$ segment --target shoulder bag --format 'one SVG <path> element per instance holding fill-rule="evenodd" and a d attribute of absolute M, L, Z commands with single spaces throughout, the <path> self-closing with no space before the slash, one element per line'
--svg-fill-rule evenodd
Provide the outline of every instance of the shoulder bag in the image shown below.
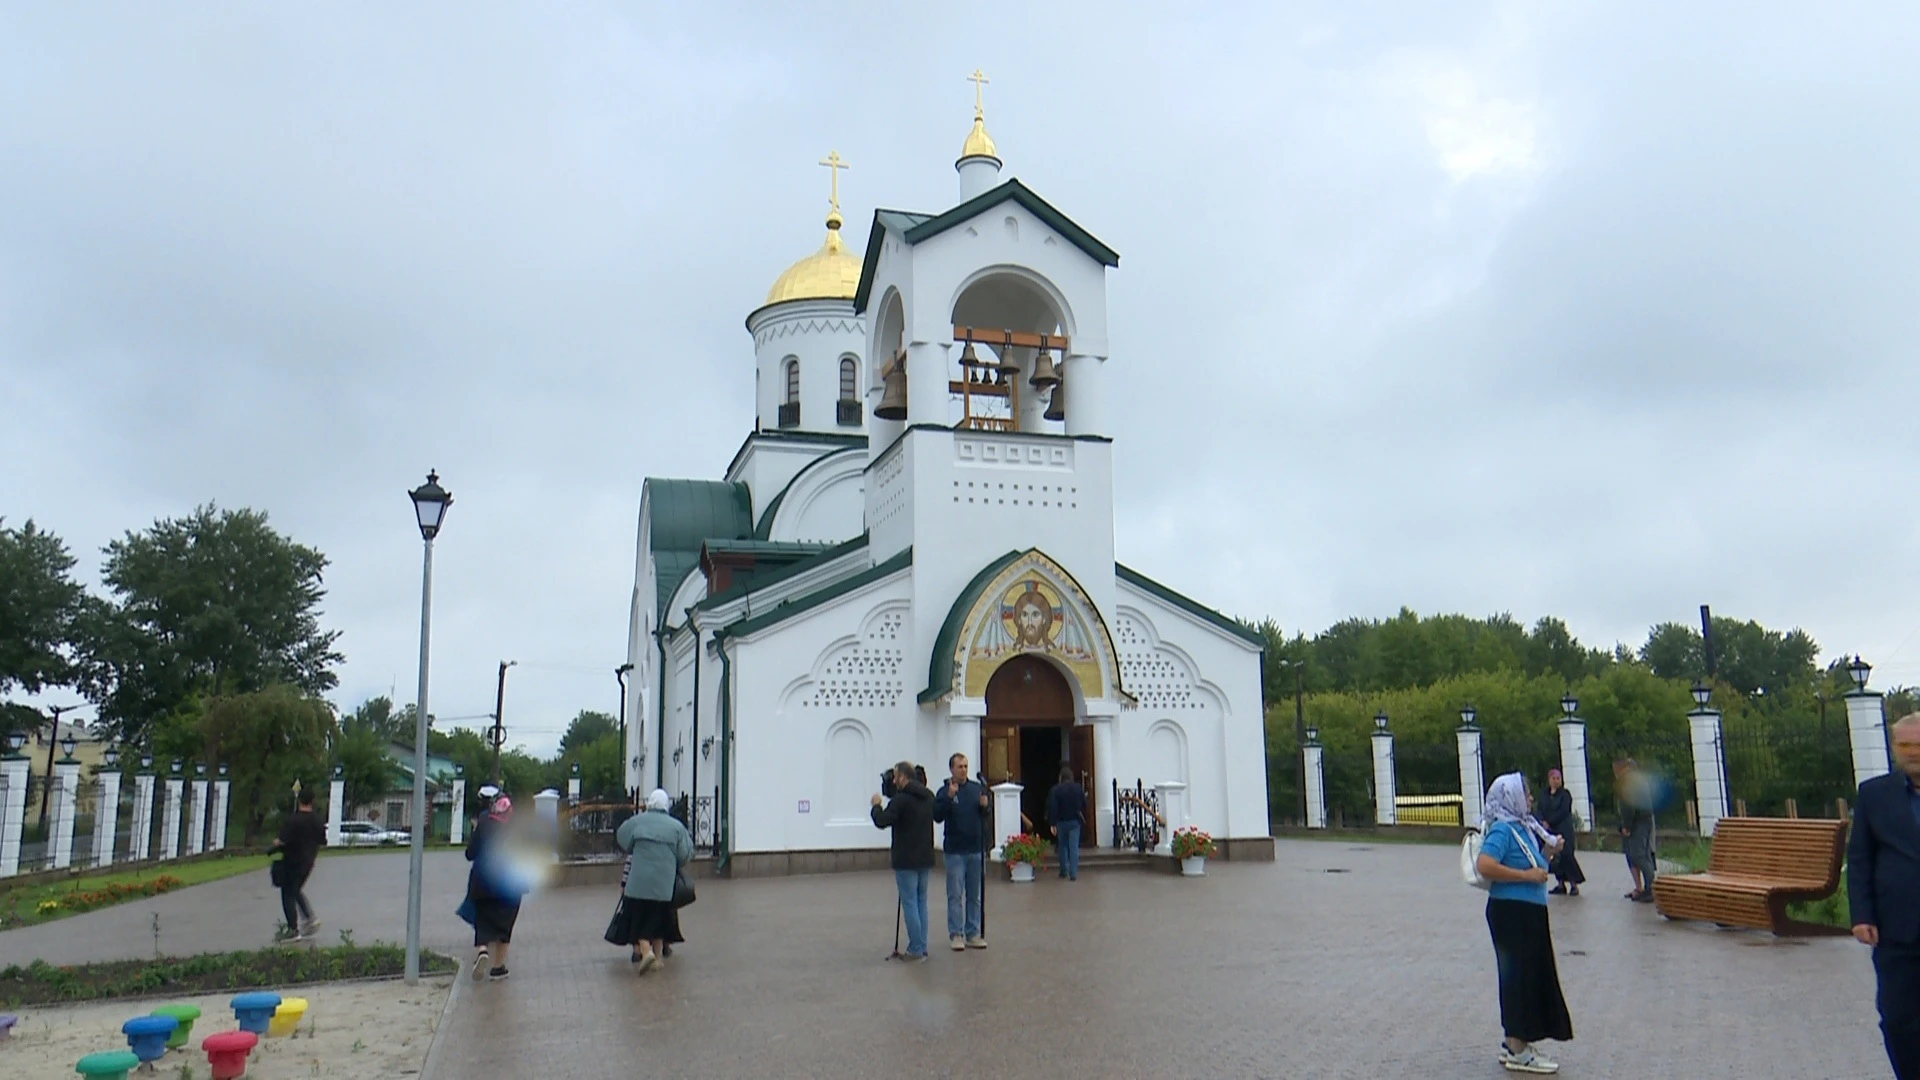
<path fill-rule="evenodd" d="M 1478 871 L 1477 864 L 1485 835 L 1478 829 L 1469 829 L 1462 839 L 1460 857 L 1460 872 L 1466 884 L 1482 890 L 1489 888 L 1491 882 Z M 1523 835 L 1519 841 L 1531 867 L 1537 868 L 1541 865 L 1534 857 L 1532 844 Z"/>

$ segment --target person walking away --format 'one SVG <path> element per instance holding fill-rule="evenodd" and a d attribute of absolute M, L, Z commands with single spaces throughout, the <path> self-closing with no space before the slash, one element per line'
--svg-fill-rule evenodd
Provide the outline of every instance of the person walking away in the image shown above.
<path fill-rule="evenodd" d="M 1540 819 L 1549 832 L 1561 839 L 1562 845 L 1558 853 L 1550 860 L 1549 868 L 1556 881 L 1555 887 L 1549 890 L 1550 895 L 1579 896 L 1579 885 L 1586 880 L 1575 855 L 1575 834 L 1578 828 L 1574 813 L 1571 793 L 1565 787 L 1561 770 L 1556 768 L 1547 773 L 1546 795 Z"/>
<path fill-rule="evenodd" d="M 911 963 L 927 960 L 928 930 L 927 896 L 933 862 L 933 794 L 916 779 L 913 765 L 905 760 L 894 765 L 892 780 L 893 795 L 884 802 L 880 794 L 872 796 L 870 815 L 876 827 L 891 830 L 891 862 L 908 935 L 908 949 L 903 959 Z"/>
<path fill-rule="evenodd" d="M 616 832 L 616 844 L 630 855 L 630 868 L 626 878 L 621 915 L 624 925 L 620 935 L 631 948 L 630 959 L 639 975 L 663 966 L 667 944 L 682 941 L 674 899 L 678 871 L 692 860 L 694 850 L 691 835 L 683 824 L 671 814 L 672 801 L 664 789 L 655 789 L 648 797 L 645 812 L 630 817 Z"/>
<path fill-rule="evenodd" d="M 1853 937 L 1871 948 L 1877 983 L 1877 1004 L 1886 1051 L 1897 1080 L 1920 1080 L 1920 713 L 1912 713 L 1895 722 L 1891 732 L 1896 771 L 1861 783 L 1856 798 L 1847 859 L 1847 885 Z"/>
<path fill-rule="evenodd" d="M 507 957 L 521 902 L 521 894 L 513 884 L 505 866 L 508 823 L 512 813 L 511 799 L 503 794 L 494 800 L 488 813 L 480 819 L 466 845 L 465 857 L 471 864 L 463 913 L 471 911 L 476 953 L 470 970 L 473 980 L 501 981 L 508 977 Z"/>
<path fill-rule="evenodd" d="M 318 851 L 326 844 L 326 832 L 314 809 L 315 799 L 311 791 L 303 791 L 299 797 L 296 811 L 287 818 L 273 847 L 282 852 L 280 891 L 287 938 L 295 941 L 311 939 L 320 926 L 304 893 L 304 886 L 316 864 Z"/>
<path fill-rule="evenodd" d="M 949 757 L 950 776 L 936 792 L 932 812 L 932 821 L 944 823 L 943 847 L 947 903 L 947 926 L 951 950 L 960 952 L 967 948 L 986 949 L 983 924 L 984 857 L 989 832 L 990 797 L 984 785 L 969 778 L 969 760 L 965 754 L 955 753 Z"/>
<path fill-rule="evenodd" d="M 1657 867 L 1655 849 L 1655 822 L 1647 778 L 1642 775 L 1633 758 L 1615 760 L 1613 767 L 1616 783 L 1616 796 L 1620 814 L 1619 827 L 1624 855 L 1629 867 L 1634 889 L 1624 897 L 1635 902 L 1652 902 Z"/>
<path fill-rule="evenodd" d="M 1510 773 L 1496 778 L 1486 795 L 1478 871 L 1489 883 L 1486 916 L 1496 956 L 1503 1040 L 1497 1060 L 1509 1071 L 1545 1074 L 1557 1072 L 1559 1065 L 1533 1045 L 1542 1040 L 1569 1041 L 1574 1035 L 1558 977 L 1546 899 L 1547 859 L 1557 847 L 1557 838 L 1528 813 L 1528 795 L 1522 774 Z"/>
<path fill-rule="evenodd" d="M 1080 841 L 1087 801 L 1085 790 L 1075 781 L 1071 766 L 1064 765 L 1060 768 L 1058 782 L 1048 794 L 1046 815 L 1058 844 L 1060 864 L 1059 873 L 1062 879 L 1077 881 Z"/>

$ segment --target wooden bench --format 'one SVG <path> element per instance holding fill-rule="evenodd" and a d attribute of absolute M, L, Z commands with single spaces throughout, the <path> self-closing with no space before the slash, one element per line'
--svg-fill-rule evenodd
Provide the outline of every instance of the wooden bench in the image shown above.
<path fill-rule="evenodd" d="M 1847 823 L 1839 820 L 1731 817 L 1718 820 L 1707 873 L 1657 876 L 1654 888 L 1656 909 L 1668 919 L 1697 919 L 1724 925 L 1768 929 L 1777 935 L 1843 933 L 1848 931 L 1788 918 L 1787 904 L 1828 898 L 1838 889 L 1845 851 Z"/>

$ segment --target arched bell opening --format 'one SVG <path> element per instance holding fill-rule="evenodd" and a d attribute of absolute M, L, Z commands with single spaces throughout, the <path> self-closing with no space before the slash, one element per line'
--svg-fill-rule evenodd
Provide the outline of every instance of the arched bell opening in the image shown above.
<path fill-rule="evenodd" d="M 1093 793 L 1093 728 L 1076 723 L 1077 696 L 1069 676 L 1042 655 L 1026 654 L 1009 657 L 996 670 L 985 689 L 986 715 L 982 723 L 980 775 L 989 786 L 1010 781 L 1021 784 L 1022 831 L 1046 831 L 1045 804 L 1063 765 L 1069 766 L 1082 786 Z"/>
<path fill-rule="evenodd" d="M 874 346 L 868 368 L 871 388 L 876 388 L 881 392 L 871 411 L 876 419 L 898 424 L 907 418 L 907 385 L 904 306 L 898 292 L 890 289 L 882 302 L 875 326 Z"/>
<path fill-rule="evenodd" d="M 1071 313 L 1051 284 L 1027 271 L 1009 266 L 985 270 L 961 287 L 952 309 L 955 339 L 950 386 L 952 397 L 950 418 L 956 427 L 984 430 L 1034 432 L 1058 431 L 1048 421 L 1062 421 L 1066 413 L 1052 401 L 1060 381 L 1059 371 L 1071 338 Z"/>

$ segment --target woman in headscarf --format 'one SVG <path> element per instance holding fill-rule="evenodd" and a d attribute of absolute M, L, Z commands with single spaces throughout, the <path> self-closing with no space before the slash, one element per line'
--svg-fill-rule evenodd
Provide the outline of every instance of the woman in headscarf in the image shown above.
<path fill-rule="evenodd" d="M 1558 849 L 1560 841 L 1530 814 L 1524 777 L 1517 772 L 1496 777 L 1486 795 L 1478 871 L 1490 884 L 1486 914 L 1497 962 L 1501 1017 L 1504 1036 L 1498 1061 L 1511 1072 L 1556 1073 L 1559 1066 L 1532 1045 L 1546 1038 L 1565 1042 L 1573 1037 L 1570 1019 L 1558 979 L 1547 908 L 1547 856 Z"/>
<path fill-rule="evenodd" d="M 678 870 L 692 860 L 693 844 L 687 829 L 669 813 L 671 802 L 665 790 L 655 789 L 648 797 L 645 812 L 635 815 L 622 824 L 616 835 L 617 845 L 631 856 L 619 920 L 624 923 L 618 936 L 631 946 L 630 959 L 640 975 L 663 964 L 666 944 L 683 941 L 673 900 Z"/>
<path fill-rule="evenodd" d="M 1547 789 L 1540 817 L 1546 829 L 1562 840 L 1562 846 L 1549 863 L 1550 872 L 1557 879 L 1555 887 L 1548 891 L 1552 895 L 1579 896 L 1579 885 L 1585 881 L 1584 874 L 1576 859 L 1574 837 L 1577 830 L 1571 793 L 1565 788 L 1561 769 L 1550 769 L 1547 775 Z"/>
<path fill-rule="evenodd" d="M 521 902 L 521 894 L 512 883 L 505 857 L 506 827 L 512 812 L 511 799 L 502 795 L 493 800 L 489 811 L 478 822 L 465 848 L 466 859 L 471 863 L 463 914 L 470 910 L 476 951 L 471 970 L 472 979 L 498 981 L 508 978 L 507 955 Z"/>

